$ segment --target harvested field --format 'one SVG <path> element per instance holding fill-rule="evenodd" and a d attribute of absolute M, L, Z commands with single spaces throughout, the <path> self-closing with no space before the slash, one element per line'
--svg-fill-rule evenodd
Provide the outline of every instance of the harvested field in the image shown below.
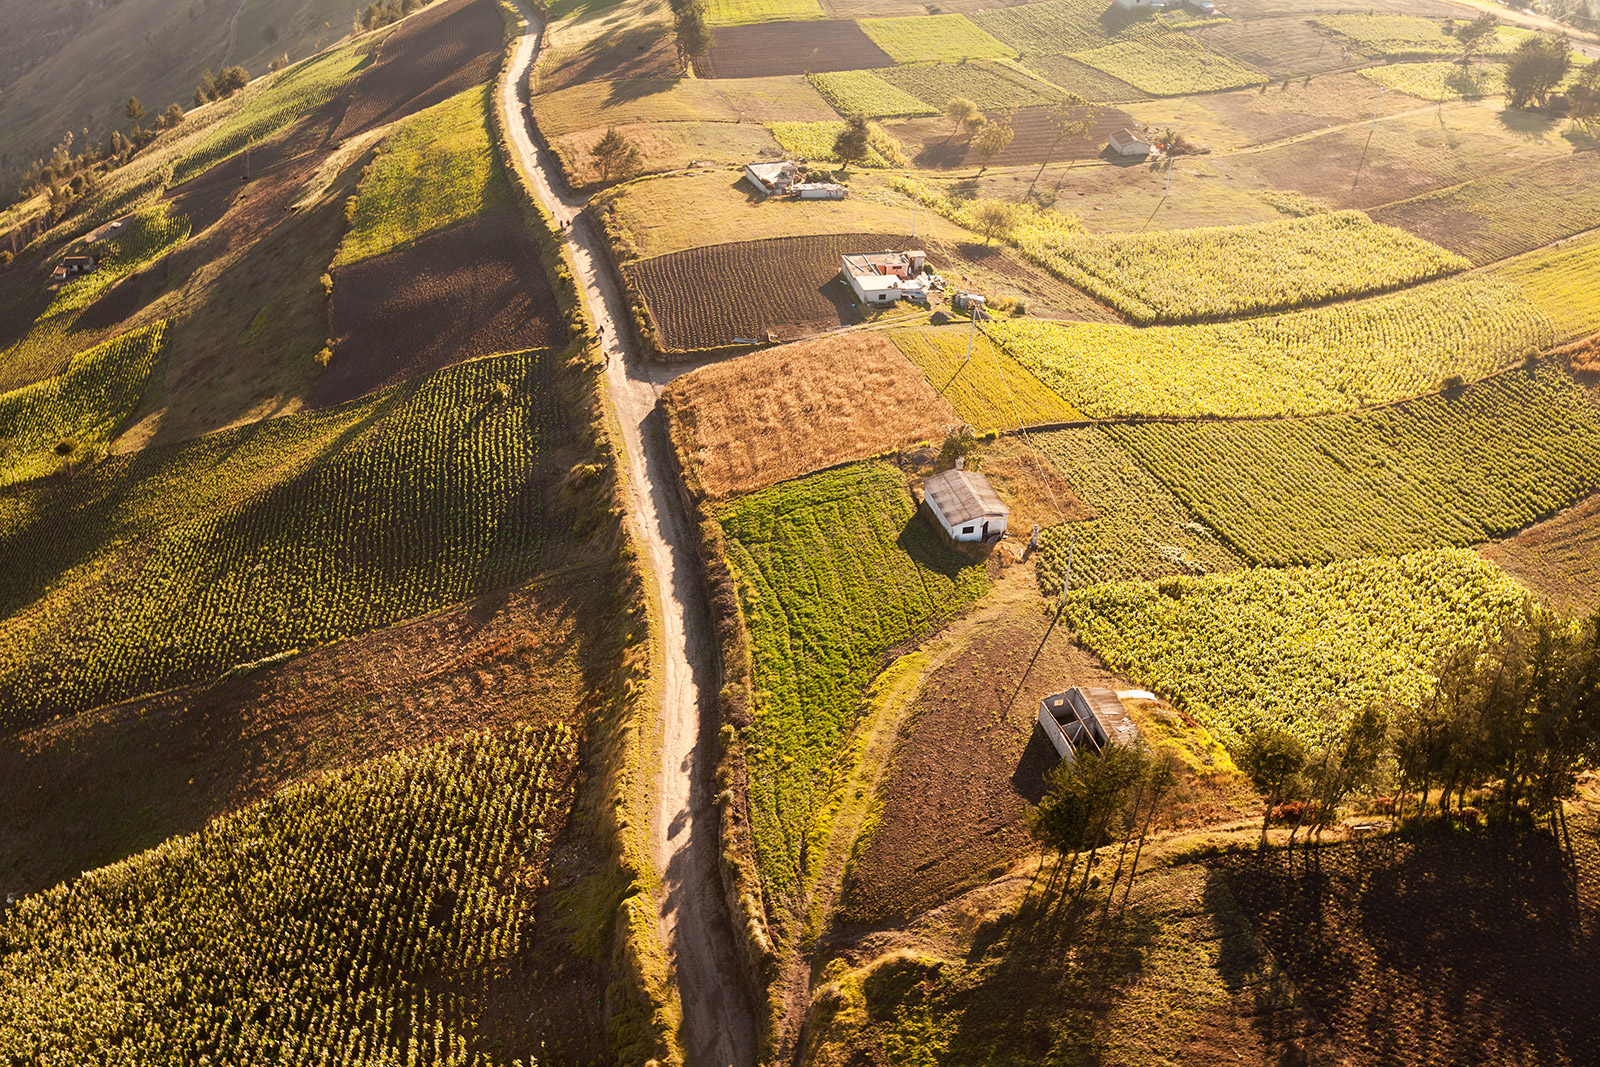
<path fill-rule="evenodd" d="M 683 170 L 695 165 L 743 163 L 753 159 L 776 158 L 782 150 L 767 128 L 755 123 L 670 122 L 626 124 L 610 127 L 597 127 L 553 139 L 550 143 L 560 162 L 568 185 L 575 189 L 601 184 L 601 177 L 590 151 L 610 129 L 616 129 L 640 150 L 642 174 Z"/>
<path fill-rule="evenodd" d="M 698 73 L 707 78 L 751 78 L 892 67 L 896 61 L 868 37 L 854 21 L 824 20 L 721 26 L 713 31 L 713 45 L 706 57 L 695 65 Z"/>
<path fill-rule="evenodd" d="M 552 292 L 548 289 L 537 248 L 515 210 L 497 210 L 420 239 L 414 245 L 336 269 L 331 313 L 336 355 L 307 398 L 312 406 L 328 406 L 359 397 L 383 387 L 481 355 L 557 345 L 565 335 Z"/>
<path fill-rule="evenodd" d="M 1325 73 L 1360 60 L 1344 55 L 1339 45 L 1317 30 L 1308 19 L 1296 17 L 1274 17 L 1223 22 L 1205 29 L 1199 36 L 1217 52 L 1242 62 L 1272 77 Z"/>
<path fill-rule="evenodd" d="M 1550 519 L 1527 529 L 1508 539 L 1480 546 L 1480 553 L 1497 564 L 1558 610 L 1575 616 L 1600 611 L 1600 496 L 1594 496 Z"/>
<path fill-rule="evenodd" d="M 1149 99 L 1148 94 L 1119 79 L 1064 55 L 1027 56 L 1021 61 L 1021 65 L 1068 93 L 1076 94 L 1091 102 L 1119 102 Z"/>
<path fill-rule="evenodd" d="M 383 42 L 377 61 L 360 73 L 349 106 L 335 136 L 337 140 L 424 109 L 491 79 L 499 67 L 505 29 L 504 21 L 493 0 L 445 0 L 408 19 Z"/>
<path fill-rule="evenodd" d="M 839 278 L 841 254 L 906 247 L 907 237 L 878 234 L 780 238 L 705 246 L 625 265 L 624 272 L 642 294 L 665 348 L 683 351 L 714 348 L 764 339 L 768 331 L 789 340 L 860 320 L 853 291 Z"/>
<path fill-rule="evenodd" d="M 858 332 L 780 347 L 698 369 L 676 380 L 662 395 L 678 450 L 693 467 L 693 476 L 708 495 L 718 500 L 827 467 L 925 441 L 942 439 L 944 428 L 958 421 L 949 404 L 939 398 L 921 374 L 882 332 Z"/>
<path fill-rule="evenodd" d="M 583 83 L 533 97 L 532 106 L 543 134 L 550 139 L 596 127 L 641 122 L 712 121 L 738 122 L 809 121 L 837 120 L 837 114 L 802 75 L 740 79 L 672 78 Z"/>
<path fill-rule="evenodd" d="M 1066 108 L 1073 121 L 1089 120 L 1088 132 L 1062 137 L 1055 108 L 1028 108 L 1015 112 L 1009 119 L 1015 134 L 1011 144 L 997 157 L 985 161 L 972 150 L 972 141 L 964 134 L 953 134 L 948 121 L 941 118 L 918 119 L 889 124 L 886 128 L 905 145 L 915 164 L 923 168 L 950 168 L 978 166 L 986 163 L 991 166 L 1013 166 L 1098 157 L 1104 150 L 1107 138 L 1112 131 L 1129 126 L 1133 120 L 1126 112 L 1113 108 Z M 988 115 L 991 122 L 1003 120 L 1004 116 L 998 112 Z"/>
<path fill-rule="evenodd" d="M 949 263 L 941 272 L 947 279 L 956 278 L 964 285 L 993 297 L 1024 299 L 1029 313 L 1050 318 L 1109 323 L 1121 321 L 1114 311 L 1085 293 L 1024 258 L 1021 253 L 1008 247 L 957 239 L 952 242 L 934 236 L 918 240 Z M 928 233 L 939 234 L 943 228 L 930 223 L 925 226 Z"/>
<path fill-rule="evenodd" d="M 951 95 L 967 97 L 984 110 L 1049 106 L 1060 103 L 1064 98 L 1060 90 L 1031 76 L 1020 68 L 990 61 L 977 60 L 958 64 L 922 64 L 899 67 L 879 73 L 884 80 L 941 111 Z"/>

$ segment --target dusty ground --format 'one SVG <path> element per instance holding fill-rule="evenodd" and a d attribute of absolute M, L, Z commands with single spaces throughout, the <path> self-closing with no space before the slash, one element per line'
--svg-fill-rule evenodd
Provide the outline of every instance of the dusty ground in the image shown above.
<path fill-rule="evenodd" d="M 694 465 L 703 489 L 714 498 L 722 498 L 826 467 L 923 441 L 943 439 L 944 428 L 958 421 L 949 404 L 937 397 L 919 370 L 882 333 L 847 333 L 758 352 L 746 357 L 701 368 L 675 381 L 663 396 L 684 436 L 678 444 Z"/>
<path fill-rule="evenodd" d="M 1103 106 L 1091 108 L 1077 107 L 1066 110 L 1072 121 L 1088 123 L 1087 131 L 1062 137 L 1053 108 L 1025 108 L 1008 117 L 1015 134 L 1012 142 L 1002 153 L 987 162 L 975 153 L 966 134 L 953 134 L 948 120 L 940 116 L 885 123 L 885 129 L 904 144 L 917 167 L 948 168 L 1021 165 L 1100 157 L 1110 133 L 1134 122 L 1127 113 L 1115 107 Z M 997 111 L 988 113 L 990 122 L 1003 121 L 1006 117 Z"/>
<path fill-rule="evenodd" d="M 823 20 L 758 24 L 719 27 L 713 30 L 713 45 L 706 58 L 696 63 L 697 73 L 706 78 L 736 78 L 894 67 L 895 61 L 866 35 L 854 21 Z"/>
<path fill-rule="evenodd" d="M 383 42 L 378 59 L 361 73 L 335 138 L 340 139 L 426 108 L 491 79 L 498 70 L 505 24 L 493 0 L 444 0 L 408 19 Z"/>

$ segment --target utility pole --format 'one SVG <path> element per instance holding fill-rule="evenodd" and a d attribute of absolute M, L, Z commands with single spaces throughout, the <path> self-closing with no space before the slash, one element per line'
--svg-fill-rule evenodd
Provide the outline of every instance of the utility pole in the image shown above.
<path fill-rule="evenodd" d="M 1002 720 L 1008 721 L 1010 712 L 1034 664 L 1064 612 L 1075 560 L 1075 539 L 1069 537 L 1069 558 L 1067 564 L 1057 611 L 1039 644 L 1029 661 L 1002 715 Z"/>

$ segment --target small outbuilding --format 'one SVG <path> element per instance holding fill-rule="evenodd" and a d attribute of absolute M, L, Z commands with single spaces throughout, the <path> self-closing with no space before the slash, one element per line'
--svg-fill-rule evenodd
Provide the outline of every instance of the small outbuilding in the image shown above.
<path fill-rule="evenodd" d="M 1139 730 L 1127 713 L 1117 693 L 1109 689 L 1073 687 L 1046 697 L 1039 704 L 1038 723 L 1062 759 L 1075 763 L 1079 751 L 1099 752 L 1111 745 L 1132 745 L 1139 737 Z"/>
<path fill-rule="evenodd" d="M 883 305 L 907 297 L 919 299 L 926 295 L 927 286 L 921 277 L 926 265 L 926 253 L 920 250 L 841 255 L 841 275 L 863 305 Z"/>
<path fill-rule="evenodd" d="M 1154 147 L 1151 141 L 1140 134 L 1127 128 L 1123 128 L 1114 132 L 1110 136 L 1108 146 L 1114 154 L 1125 157 L 1145 157 L 1150 155 Z"/>
<path fill-rule="evenodd" d="M 801 199 L 842 200 L 846 198 L 848 191 L 844 185 L 832 182 L 802 182 L 794 185 L 791 190 Z"/>
<path fill-rule="evenodd" d="M 938 525 L 953 541 L 967 543 L 998 541 L 1006 532 L 1009 509 L 1000 499 L 986 477 L 979 472 L 956 469 L 937 474 L 926 480 L 924 487 L 924 500 Z"/>
<path fill-rule="evenodd" d="M 795 162 L 785 161 L 763 163 L 753 162 L 746 165 L 744 173 L 746 179 L 763 196 L 777 195 L 787 193 L 799 180 L 799 168 Z"/>

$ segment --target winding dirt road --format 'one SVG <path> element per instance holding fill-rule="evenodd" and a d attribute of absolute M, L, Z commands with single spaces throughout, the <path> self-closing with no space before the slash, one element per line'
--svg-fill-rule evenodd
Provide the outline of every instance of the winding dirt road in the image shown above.
<path fill-rule="evenodd" d="M 666 436 L 656 405 L 661 387 L 690 366 L 661 367 L 639 356 L 621 324 L 627 322 L 627 306 L 603 255 L 603 236 L 584 210 L 586 200 L 561 193 L 562 183 L 555 160 L 538 146 L 528 99 L 528 73 L 542 43 L 543 19 L 518 1 L 526 23 L 509 71 L 500 86 L 499 103 L 516 158 L 545 207 L 562 226 L 590 317 L 601 333 L 608 360 L 607 384 L 623 436 L 632 519 L 655 580 L 660 633 L 657 669 L 662 691 L 660 761 L 651 810 L 650 842 L 662 887 L 659 916 L 661 935 L 674 965 L 683 1011 L 683 1044 L 690 1067 L 750 1067 L 756 1060 L 755 1014 L 744 985 L 720 884 L 717 856 L 717 817 L 700 740 L 712 737 L 711 707 L 705 696 L 714 691 L 713 633 L 698 574 L 692 530 L 673 485 Z"/>

